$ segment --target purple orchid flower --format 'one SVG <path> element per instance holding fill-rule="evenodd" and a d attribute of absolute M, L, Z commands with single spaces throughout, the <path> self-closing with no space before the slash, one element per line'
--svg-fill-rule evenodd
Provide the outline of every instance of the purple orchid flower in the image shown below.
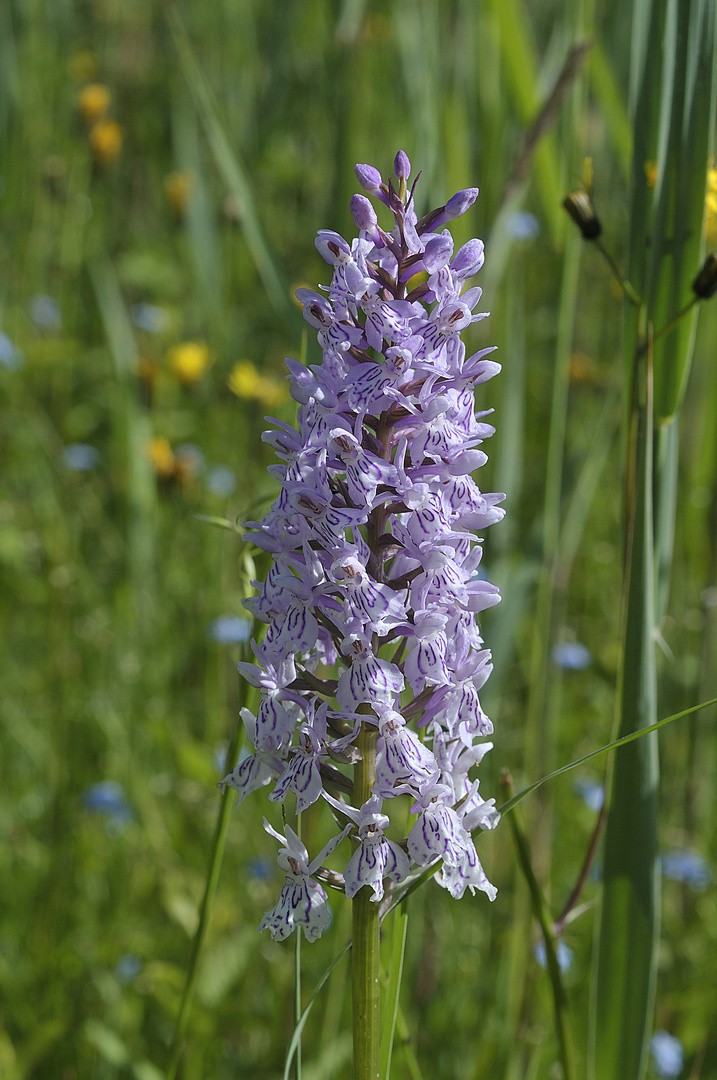
<path fill-rule="evenodd" d="M 482 542 L 475 534 L 502 519 L 501 494 L 482 492 L 474 475 L 487 461 L 482 444 L 493 434 L 484 387 L 500 370 L 488 347 L 469 355 L 462 335 L 487 314 L 479 310 L 482 289 L 473 282 L 484 261 L 483 241 L 472 239 L 456 250 L 448 225 L 473 205 L 478 188 L 467 188 L 419 219 L 408 156 L 399 150 L 387 179 L 373 165 L 357 165 L 356 176 L 364 194 L 353 195 L 350 210 L 359 235 L 350 242 L 331 230 L 320 230 L 315 245 L 331 272 L 330 284 L 297 291 L 306 322 L 316 331 L 322 360 L 309 366 L 287 358 L 291 392 L 298 405 L 296 428 L 276 419 L 262 439 L 276 450 L 277 463 L 269 470 L 280 491 L 262 521 L 248 522 L 246 539 L 271 557 L 271 567 L 246 606 L 264 628 L 252 646 L 257 663 L 240 665 L 240 674 L 260 692 L 256 713 L 242 710 L 248 740 L 253 749 L 221 783 L 244 797 L 274 781 L 269 799 L 304 814 L 324 801 L 349 824 L 312 860 L 297 834 L 287 826 L 284 835 L 264 825 L 283 845 L 278 859 L 287 876 L 278 903 L 260 923 L 279 941 L 299 926 L 312 941 L 328 926 L 327 895 L 316 877 L 323 859 L 352 831 L 355 848 L 335 883 L 353 898 L 365 885 L 379 902 L 387 879 L 401 884 L 413 870 L 436 863 L 435 880 L 457 899 L 467 890 L 496 895 L 479 861 L 472 834 L 498 824 L 494 801 L 481 798 L 475 772 L 491 744 L 492 725 L 481 706 L 480 693 L 492 667 L 478 624 L 480 613 L 501 599 L 481 570 Z M 368 724 L 376 747 L 375 783 L 360 807 L 351 805 L 351 767 L 361 757 L 355 740 Z M 409 799 L 417 818 L 407 837 L 390 836 L 403 814 L 391 814 L 392 799 Z"/>

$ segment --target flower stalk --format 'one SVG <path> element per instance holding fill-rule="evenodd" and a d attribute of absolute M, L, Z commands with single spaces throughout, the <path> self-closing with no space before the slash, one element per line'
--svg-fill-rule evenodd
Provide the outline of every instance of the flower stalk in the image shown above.
<path fill-rule="evenodd" d="M 272 782 L 271 803 L 295 799 L 297 815 L 327 802 L 340 829 L 314 858 L 288 823 L 281 834 L 265 818 L 264 827 L 281 845 L 277 862 L 286 875 L 279 899 L 259 924 L 281 942 L 298 927 L 313 941 L 330 925 L 326 881 L 353 901 L 354 1074 L 357 1080 L 377 1080 L 379 1073 L 379 921 L 386 880 L 399 884 L 429 865 L 437 883 L 456 898 L 478 889 L 495 898 L 476 851 L 472 833 L 498 824 L 494 800 L 483 800 L 473 772 L 491 746 L 492 724 L 481 708 L 479 693 L 492 668 L 476 616 L 501 598 L 481 571 L 482 546 L 475 533 L 502 519 L 501 494 L 482 494 L 472 475 L 487 459 L 479 446 L 494 430 L 476 410 L 475 394 L 500 369 L 485 349 L 468 357 L 460 332 L 487 315 L 475 312 L 482 290 L 466 284 L 483 266 L 483 242 L 472 239 L 457 251 L 447 225 L 470 208 L 479 192 L 468 188 L 419 219 L 415 211 L 410 161 L 401 150 L 394 161 L 394 178 L 386 181 L 372 165 L 356 165 L 356 177 L 366 193 L 353 195 L 350 210 L 360 235 L 350 244 L 334 231 L 320 230 L 315 246 L 332 270 L 331 285 L 297 291 L 306 321 L 317 331 L 323 362 L 308 366 L 288 357 L 291 392 L 298 404 L 297 429 L 279 421 L 262 437 L 275 449 L 281 463 L 270 467 L 281 492 L 262 521 L 249 522 L 247 538 L 272 557 L 270 571 L 247 606 L 266 631 L 251 645 L 257 662 L 240 664 L 240 674 L 261 693 L 257 712 L 241 711 L 253 751 L 221 782 L 241 798 Z M 349 834 L 354 848 L 342 873 L 322 864 Z M 409 808 L 413 820 L 409 835 L 391 838 Z M 393 218 L 393 228 L 383 228 L 369 195 Z M 398 814 L 387 812 L 396 798 L 409 801 Z"/>
<path fill-rule="evenodd" d="M 352 902 L 352 958 L 353 1080 L 379 1080 L 380 1028 L 380 909 L 378 903 L 371 903 L 372 895 L 370 888 L 366 886 L 359 889 Z M 362 806 L 369 798 L 375 779 L 378 730 L 367 722 L 363 722 L 357 743 L 361 758 L 354 769 L 354 805 Z"/>

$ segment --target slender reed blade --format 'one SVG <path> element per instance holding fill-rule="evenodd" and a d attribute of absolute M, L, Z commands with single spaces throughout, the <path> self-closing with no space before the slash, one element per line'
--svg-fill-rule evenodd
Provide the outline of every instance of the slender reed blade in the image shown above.
<path fill-rule="evenodd" d="M 715 69 L 717 53 L 715 42 L 715 4 L 707 0 L 673 0 L 668 5 L 663 52 L 663 85 L 671 90 L 670 96 L 663 96 L 660 121 L 651 262 L 646 300 L 656 334 L 671 322 L 692 298 L 690 287 L 704 254 L 703 222 L 708 159 L 715 118 Z M 654 342 L 655 416 L 670 419 L 680 407 L 691 364 L 698 307 L 677 322 L 674 329 Z"/>
<path fill-rule="evenodd" d="M 516 811 L 509 819 L 516 847 L 519 867 L 529 889 L 533 914 L 540 926 L 545 948 L 546 965 L 553 995 L 554 1026 L 558 1044 L 563 1080 L 576 1080 L 576 1067 L 571 1024 L 567 998 L 557 957 L 557 938 L 553 921 L 542 891 L 534 873 L 529 845 L 524 830 L 520 814 Z M 512 792 L 511 779 L 504 776 L 503 782 L 508 792 Z"/>
<path fill-rule="evenodd" d="M 289 1080 L 291 1072 L 291 1065 L 299 1047 L 302 1031 L 321 990 L 336 966 L 351 949 L 353 942 L 349 941 L 339 954 L 335 957 L 324 971 L 307 1003 L 295 1028 L 287 1048 L 283 1076 L 283 1080 Z"/>
<path fill-rule="evenodd" d="M 166 1080 L 175 1080 L 180 1064 L 199 970 L 199 960 L 206 937 L 213 903 L 219 880 L 231 815 L 235 804 L 235 793 L 230 787 L 223 792 L 218 811 L 207 869 L 203 896 L 200 907 L 198 924 L 193 937 L 180 1008 L 176 1023 L 172 1047 L 166 1073 Z M 241 724 L 237 722 L 227 748 L 225 761 L 228 770 L 236 764 L 243 730 Z M 248 687 L 242 683 L 242 704 L 246 703 Z"/>
<path fill-rule="evenodd" d="M 658 627 L 667 610 L 673 553 L 678 489 L 678 467 L 680 434 L 679 415 L 657 423 L 655 431 L 655 475 L 654 498 L 655 544 L 655 616 Z"/>
<path fill-rule="evenodd" d="M 627 1080 L 639 1080 L 644 1074 L 654 1003 L 659 914 L 658 836 L 657 830 L 659 769 L 656 734 L 648 735 L 623 748 L 616 753 L 606 830 L 602 895 L 594 985 L 592 1057 L 595 1080 L 613 1080 L 618 1075 Z M 652 404 L 648 371 L 638 405 L 634 450 L 634 500 L 628 528 L 626 597 L 623 621 L 623 653 L 619 692 L 619 735 L 624 736 L 656 721 L 656 684 L 654 638 L 652 503 Z"/>
<path fill-rule="evenodd" d="M 405 83 L 409 99 L 417 104 L 411 115 L 419 124 L 414 136 L 424 148 L 425 163 L 423 169 L 425 179 L 423 197 L 429 196 L 434 202 L 445 187 L 445 180 L 438 170 L 442 168 L 441 137 L 441 107 L 443 96 L 443 81 L 441 77 L 440 34 L 441 28 L 435 5 L 428 0 L 409 3 L 405 0 L 398 8 L 399 13 L 395 23 Z"/>
<path fill-rule="evenodd" d="M 134 603 L 143 632 L 147 632 L 151 603 L 151 588 L 154 578 L 154 517 L 156 501 L 156 487 L 147 451 L 151 433 L 148 412 L 142 404 L 134 384 L 138 353 L 128 314 L 113 265 L 107 256 L 103 254 L 95 256 L 87 265 L 112 358 L 117 388 L 117 423 L 126 472 L 127 523 L 127 550 L 128 566 L 134 592 Z"/>
<path fill-rule="evenodd" d="M 213 327 L 221 327 L 224 298 L 224 288 L 218 231 L 212 201 L 202 163 L 199 124 L 193 104 L 186 92 L 177 98 L 173 106 L 172 129 L 177 167 L 188 172 L 192 177 L 192 191 L 186 207 L 186 233 L 198 291 L 205 311 L 211 316 Z"/>
<path fill-rule="evenodd" d="M 383 1080 L 390 1080 L 391 1063 L 399 1004 L 408 921 L 407 905 L 404 901 L 394 912 L 392 923 L 392 943 L 387 991 L 383 1002 L 385 1018 L 382 1029 L 380 1048 L 380 1075 Z"/>
<path fill-rule="evenodd" d="M 508 80 L 520 120 L 527 126 L 535 119 L 541 104 L 538 88 L 538 64 L 528 30 L 530 20 L 527 8 L 518 0 L 490 0 L 490 6 L 499 24 L 501 45 L 508 75 Z M 535 152 L 535 172 L 544 212 L 553 240 L 562 233 L 562 220 L 557 194 L 561 189 L 561 166 L 554 133 L 549 133 L 538 145 Z"/>
<path fill-rule="evenodd" d="M 186 28 L 176 7 L 168 5 L 165 10 L 185 77 L 200 115 L 218 169 L 228 189 L 241 209 L 241 225 L 249 248 L 271 304 L 286 326 L 291 327 L 297 325 L 297 318 L 290 301 L 288 291 L 283 281 L 260 221 L 253 193 L 245 170 L 236 150 L 232 145 L 222 120 L 214 97 L 194 54 Z"/>
<path fill-rule="evenodd" d="M 625 179 L 629 178 L 632 153 L 633 135 L 629 117 L 621 90 L 604 49 L 600 42 L 595 42 L 589 56 L 589 70 L 592 87 L 599 103 L 607 126 L 607 131 Z"/>

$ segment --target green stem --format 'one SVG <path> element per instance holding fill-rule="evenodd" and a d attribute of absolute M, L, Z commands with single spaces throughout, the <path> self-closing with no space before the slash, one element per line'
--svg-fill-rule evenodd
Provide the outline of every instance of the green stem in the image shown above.
<path fill-rule="evenodd" d="M 602 834 L 606 816 L 606 805 L 603 803 L 590 840 L 577 881 L 561 913 L 554 923 L 555 934 L 559 937 L 562 933 L 570 914 L 575 907 L 590 873 Z"/>
<path fill-rule="evenodd" d="M 532 867 L 530 852 L 519 812 L 514 810 L 510 817 L 511 828 L 516 846 L 520 868 L 526 880 L 530 893 L 533 912 L 540 926 L 545 946 L 547 969 L 552 989 L 556 1032 L 564 1080 L 576 1080 L 577 1075 L 571 1026 L 567 999 L 556 954 L 557 938 L 553 921 Z M 509 796 L 513 797 L 512 782 L 508 776 L 503 776 L 502 782 Z"/>
<path fill-rule="evenodd" d="M 175 1080 L 184 1045 L 184 1037 L 192 1002 L 198 968 L 198 962 L 208 926 L 210 913 L 219 878 L 230 817 L 236 800 L 236 795 L 233 789 L 227 788 L 223 794 L 215 828 L 204 893 L 200 909 L 198 925 L 193 938 L 185 985 L 176 1026 L 169 1065 L 166 1074 L 166 1080 Z M 235 765 L 242 726 L 238 723 L 226 754 L 227 771 Z"/>
<path fill-rule="evenodd" d="M 637 356 L 643 355 L 651 344 L 667 335 L 692 309 L 699 300 L 699 296 L 693 296 L 689 302 L 658 331 L 653 334 L 651 338 L 642 342 L 637 349 Z"/>
<path fill-rule="evenodd" d="M 622 288 L 625 296 L 635 307 L 639 307 L 642 301 L 634 288 L 630 282 L 621 272 L 608 250 L 607 250 L 598 239 L 595 245 L 607 262 L 615 278 Z"/>
<path fill-rule="evenodd" d="M 294 978 L 294 1022 L 296 1028 L 301 1020 L 302 1009 L 301 1004 L 301 948 L 302 934 L 298 930 L 295 935 Z M 296 1051 L 296 1057 L 295 1076 L 296 1080 L 302 1080 L 302 1053 L 301 1042 L 299 1040 Z M 299 812 L 297 819 L 296 832 L 301 840 L 301 815 Z"/>
<path fill-rule="evenodd" d="M 353 1080 L 379 1080 L 380 1050 L 379 998 L 380 986 L 379 925 L 379 904 L 371 902 L 372 890 L 364 885 L 352 900 L 353 941 L 352 954 L 353 1061 Z M 370 790 L 375 781 L 375 771 L 378 731 L 375 725 L 363 721 L 357 745 L 362 756 L 355 767 L 354 780 L 354 805 L 360 807 L 370 796 Z"/>

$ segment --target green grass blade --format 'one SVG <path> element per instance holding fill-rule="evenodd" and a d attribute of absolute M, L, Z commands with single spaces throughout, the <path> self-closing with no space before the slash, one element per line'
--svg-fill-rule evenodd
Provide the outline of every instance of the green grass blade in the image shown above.
<path fill-rule="evenodd" d="M 500 40 L 507 71 L 508 80 L 520 120 L 527 127 L 539 112 L 541 102 L 538 90 L 538 64 L 528 30 L 530 19 L 527 8 L 518 0 L 490 0 L 490 7 L 500 27 Z M 551 132 L 542 139 L 536 150 L 534 167 L 543 209 L 553 241 L 561 235 L 563 226 L 559 202 L 559 194 L 562 189 L 561 167 L 556 136 Z"/>
<path fill-rule="evenodd" d="M 432 206 L 445 189 L 442 158 L 441 121 L 443 86 L 441 71 L 440 40 L 437 7 L 428 0 L 410 3 L 404 0 L 397 8 L 395 22 L 397 39 L 402 63 L 403 75 L 409 100 L 416 104 L 413 112 L 417 125 L 414 137 L 421 140 L 424 150 L 423 159 L 422 198 L 429 197 Z"/>
<path fill-rule="evenodd" d="M 224 287 L 219 239 L 213 203 L 203 166 L 199 125 L 193 103 L 187 94 L 182 94 L 174 104 L 172 116 L 173 139 L 177 168 L 192 176 L 192 187 L 185 214 L 185 226 L 198 292 L 204 309 L 211 317 L 213 328 L 220 328 L 222 321 L 222 312 L 225 307 Z"/>
<path fill-rule="evenodd" d="M 321 990 L 337 965 L 351 950 L 352 943 L 350 940 L 347 944 L 328 966 L 317 983 L 311 996 L 301 1015 L 290 1040 L 287 1049 L 284 1068 L 283 1080 L 289 1080 L 292 1061 L 298 1050 L 303 1029 Z"/>
<path fill-rule="evenodd" d="M 710 0 L 670 0 L 664 41 L 663 84 L 671 86 L 672 96 L 663 100 L 657 163 L 651 273 L 648 292 L 648 313 L 656 333 L 673 319 L 691 298 L 690 286 L 704 254 L 703 222 L 708 158 L 713 135 L 717 84 L 715 77 L 717 58 L 715 4 Z M 680 408 L 689 374 L 696 330 L 698 306 L 669 333 L 654 344 L 655 416 L 669 418 Z"/>
<path fill-rule="evenodd" d="M 211 911 L 219 880 L 231 815 L 236 803 L 235 791 L 227 786 L 222 796 L 217 816 L 207 870 L 203 895 L 199 911 L 199 920 L 193 937 L 183 992 L 165 1080 L 172 1080 L 176 1077 L 183 1050 L 186 1031 L 194 995 L 199 968 L 198 964 L 208 929 Z M 236 766 L 244 726 L 237 721 L 226 752 L 225 766 L 227 773 Z M 242 682 L 242 693 L 246 695 L 247 686 Z M 246 649 L 242 654 L 242 659 L 246 659 Z M 241 703 L 246 704 L 245 695 Z"/>
<path fill-rule="evenodd" d="M 254 197 L 246 172 L 237 152 L 232 145 L 221 117 L 213 94 L 195 57 L 186 28 L 176 7 L 167 5 L 166 14 L 187 83 L 193 96 L 220 174 L 241 211 L 241 225 L 249 248 L 271 304 L 287 327 L 295 327 L 297 316 L 289 298 L 289 294 L 269 245 L 260 221 Z"/>
<path fill-rule="evenodd" d="M 658 801 L 659 762 L 656 734 L 651 734 L 616 752 L 606 827 L 602 894 L 594 981 L 592 1055 L 595 1080 L 613 1080 L 618 1075 L 627 1080 L 639 1080 L 644 1074 L 653 1013 L 659 922 Z M 626 599 L 623 626 L 623 654 L 619 690 L 619 734 L 624 735 L 654 725 L 656 714 L 656 673 L 654 649 L 654 600 L 652 513 L 652 405 L 648 375 L 638 408 L 635 448 L 635 493 L 628 533 Z"/>
<path fill-rule="evenodd" d="M 128 314 L 113 265 L 106 255 L 97 255 L 87 264 L 113 362 L 114 373 L 117 384 L 116 404 L 118 415 L 118 426 L 126 472 L 127 521 L 126 526 L 128 564 L 135 595 L 134 600 L 143 631 L 147 631 L 151 604 L 151 588 L 154 577 L 154 519 L 156 508 L 156 488 L 151 464 L 146 452 L 151 435 L 149 415 L 142 403 L 135 383 L 138 352 Z"/>
<path fill-rule="evenodd" d="M 574 1046 L 567 997 L 557 956 L 557 938 L 553 919 L 533 869 L 530 849 L 518 810 L 510 816 L 510 825 L 516 847 L 519 867 L 526 881 L 530 895 L 532 912 L 540 927 L 545 947 L 546 965 L 553 995 L 554 1026 L 558 1044 L 563 1080 L 575 1080 L 576 1070 Z M 507 790 L 510 791 L 509 781 L 505 781 Z"/>
<path fill-rule="evenodd" d="M 654 203 L 646 183 L 645 163 L 656 159 L 660 110 L 660 80 L 653 78 L 652 67 L 655 57 L 661 55 L 665 18 L 665 0 L 635 0 L 633 8 L 630 102 L 630 113 L 633 125 L 633 152 L 631 180 L 630 231 L 628 250 L 627 276 L 639 294 L 643 293 L 648 272 L 645 252 L 650 250 Z M 637 318 L 630 318 L 629 324 L 633 337 L 637 334 Z M 634 342 L 628 342 L 627 353 L 630 358 L 634 355 Z"/>
<path fill-rule="evenodd" d="M 410 1032 L 402 1010 L 399 1005 L 397 1012 L 397 1021 L 396 1026 L 399 1037 L 402 1041 L 403 1045 L 403 1055 L 406 1072 L 410 1080 L 424 1080 L 423 1074 L 416 1056 L 410 1041 Z"/>
<path fill-rule="evenodd" d="M 547 783 L 571 771 L 580 766 L 605 754 L 619 749 L 659 731 L 678 720 L 704 709 L 717 704 L 717 698 L 712 698 L 667 717 L 643 729 L 632 732 L 598 748 L 565 765 L 558 768 L 524 788 L 501 806 L 501 815 L 505 815 L 532 793 Z"/>
<path fill-rule="evenodd" d="M 384 1020 L 382 1024 L 382 1033 L 380 1051 L 380 1072 L 381 1080 L 390 1080 L 391 1062 L 399 1003 L 408 921 L 407 905 L 405 901 L 395 909 L 392 922 L 392 947 L 387 991 L 382 1001 Z"/>
<path fill-rule="evenodd" d="M 655 432 L 655 475 L 654 494 L 655 546 L 655 617 L 657 627 L 666 613 L 672 566 L 679 477 L 678 464 L 680 444 L 680 431 L 679 418 L 676 414 L 670 419 L 657 424 Z"/>
<path fill-rule="evenodd" d="M 601 42 L 595 42 L 589 56 L 589 67 L 591 82 L 596 98 L 601 105 L 607 126 L 608 133 L 624 176 L 629 177 L 632 154 L 633 135 L 629 117 L 623 96 Z"/>

